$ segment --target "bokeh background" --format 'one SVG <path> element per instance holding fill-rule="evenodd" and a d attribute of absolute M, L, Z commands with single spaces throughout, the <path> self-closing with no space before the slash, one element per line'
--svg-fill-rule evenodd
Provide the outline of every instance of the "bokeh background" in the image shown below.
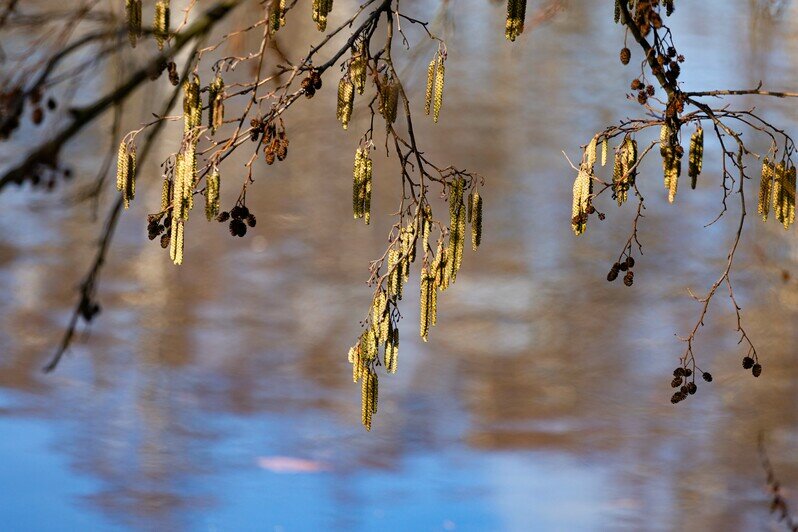
<path fill-rule="evenodd" d="M 400 190 L 395 158 L 376 161 L 372 226 L 351 220 L 351 158 L 367 122 L 362 102 L 347 133 L 335 121 L 332 77 L 315 99 L 300 102 L 285 115 L 291 146 L 288 160 L 269 168 L 262 162 L 246 198 L 259 223 L 244 239 L 231 239 L 225 226 L 191 217 L 184 267 L 175 268 L 159 245 L 146 239 L 146 215 L 160 203 L 159 162 L 177 149 L 181 126 L 168 127 L 141 178 L 134 207 L 123 214 L 99 290 L 103 313 L 80 337 L 55 374 L 40 371 L 58 343 L 94 248 L 111 190 L 99 206 L 72 201 L 81 187 L 90 185 L 109 145 L 110 116 L 70 144 L 67 157 L 78 179 L 50 194 L 17 188 L 0 194 L 0 528 L 7 530 L 775 530 L 756 445 L 760 432 L 789 500 L 798 508 L 798 417 L 797 398 L 798 238 L 775 223 L 749 217 L 733 277 L 748 329 L 764 360 L 761 379 L 742 369 L 732 306 L 721 290 L 695 343 L 699 365 L 716 377 L 685 404 L 670 405 L 670 375 L 684 346 L 674 335 L 691 329 L 700 309 L 686 291 L 704 292 L 722 271 L 738 214 L 736 198 L 720 223 L 704 228 L 720 210 L 719 147 L 707 134 L 705 169 L 696 192 L 683 185 L 674 205 L 668 205 L 656 156 L 643 168 L 639 182 L 648 204 L 639 234 L 644 247 L 632 289 L 603 279 L 628 236 L 635 204 L 619 209 L 604 197 L 605 222 L 592 219 L 586 235 L 574 239 L 569 222 L 573 174 L 561 151 L 578 160 L 581 146 L 606 125 L 641 112 L 625 95 L 635 70 L 618 62 L 624 31 L 612 23 L 612 1 L 529 1 L 526 32 L 514 45 L 504 41 L 504 4 L 482 0 L 455 0 L 442 11 L 438 2 L 402 1 L 403 12 L 434 21 L 430 28 L 448 44 L 447 84 L 441 122 L 434 126 L 422 115 L 424 74 L 435 45 L 410 27 L 411 51 L 395 50 L 413 101 L 420 144 L 433 159 L 486 175 L 484 244 L 477 254 L 467 251 L 459 281 L 440 298 L 439 322 L 426 345 L 417 337 L 418 295 L 406 289 L 398 374 L 380 380 L 380 411 L 369 434 L 359 424 L 359 385 L 353 385 L 346 355 L 370 302 L 366 262 L 382 254 Z M 671 22 L 684 63 L 682 80 L 689 89 L 751 88 L 761 79 L 772 90 L 796 90 L 798 5 L 788 2 L 679 2 Z M 279 37 L 283 51 L 295 59 L 318 37 L 302 0 Z M 147 120 L 170 88 L 163 78 L 135 95 L 124 116 L 126 131 Z M 10 163 L 60 121 L 53 114 L 43 128 L 26 125 L 0 147 L 0 166 Z M 738 108 L 757 106 L 762 114 L 794 133 L 798 109 L 793 101 L 734 99 Z M 245 173 L 235 161 L 223 170 L 223 205 L 232 206 Z M 74 98 L 87 101 L 113 86 L 119 70 L 110 67 Z M 358 4 L 336 0 L 333 24 Z M 246 24 L 254 14 L 242 9 L 227 25 Z M 2 45 L 21 47 L 29 36 L 17 34 Z M 765 140 L 745 131 L 752 146 L 764 151 Z M 122 72 L 145 57 L 131 52 Z"/>

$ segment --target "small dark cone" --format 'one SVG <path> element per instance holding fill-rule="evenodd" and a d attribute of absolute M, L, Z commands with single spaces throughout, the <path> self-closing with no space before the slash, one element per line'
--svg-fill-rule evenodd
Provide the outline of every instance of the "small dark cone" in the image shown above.
<path fill-rule="evenodd" d="M 223 211 L 217 216 L 216 220 L 221 223 L 223 223 L 230 219 L 230 213 L 226 211 Z"/>
<path fill-rule="evenodd" d="M 692 376 L 693 372 L 693 370 L 691 369 L 685 369 L 685 376 L 688 377 Z"/>
<path fill-rule="evenodd" d="M 255 227 L 257 222 L 256 218 L 253 214 L 249 214 L 246 219 L 246 222 L 249 227 Z"/>
<path fill-rule="evenodd" d="M 631 57 L 631 51 L 629 48 L 625 47 L 620 51 L 620 60 L 623 65 L 625 65 L 629 64 Z"/>
<path fill-rule="evenodd" d="M 635 259 L 634 261 L 633 257 L 629 256 L 626 260 L 626 264 L 629 269 L 633 268 L 635 264 Z"/>
<path fill-rule="evenodd" d="M 170 244 L 170 234 L 166 233 L 162 235 L 160 240 L 160 244 L 163 249 L 166 249 Z"/>
<path fill-rule="evenodd" d="M 708 372 L 704 372 L 702 376 L 705 381 L 708 382 L 712 382 L 713 378 L 711 374 Z"/>
<path fill-rule="evenodd" d="M 613 268 L 608 272 L 607 279 L 610 283 L 616 280 L 618 276 L 618 272 L 619 271 L 614 268 Z"/>
<path fill-rule="evenodd" d="M 677 376 L 672 380 L 671 385 L 672 388 L 676 388 L 682 385 L 682 381 L 681 377 Z"/>
<path fill-rule="evenodd" d="M 685 375 L 685 372 L 683 367 L 678 367 L 674 370 L 673 375 L 676 377 L 680 377 Z"/>
<path fill-rule="evenodd" d="M 742 361 L 742 365 L 744 369 L 750 369 L 754 366 L 755 362 L 753 358 L 747 356 L 745 357 L 744 357 Z"/>
<path fill-rule="evenodd" d="M 632 271 L 627 271 L 627 272 L 624 277 L 623 281 L 624 283 L 627 287 L 631 287 L 633 285 L 634 279 L 634 275 Z"/>
<path fill-rule="evenodd" d="M 233 219 L 240 220 L 245 219 L 249 215 L 249 211 L 247 207 L 242 205 L 236 205 L 230 210 L 230 215 Z"/>
<path fill-rule="evenodd" d="M 242 220 L 238 219 L 232 219 L 230 222 L 229 229 L 232 236 L 236 236 L 241 237 L 246 236 L 247 228 L 246 224 Z"/>
<path fill-rule="evenodd" d="M 628 270 L 628 266 L 626 262 L 625 261 L 619 264 L 621 265 L 619 267 L 620 271 L 624 271 L 624 272 Z"/>
<path fill-rule="evenodd" d="M 752 373 L 754 377 L 758 377 L 761 375 L 762 371 L 762 367 L 761 365 L 757 363 L 752 368 Z"/>
<path fill-rule="evenodd" d="M 691 382 L 687 385 L 687 390 L 690 395 L 694 395 L 695 394 L 697 390 L 697 386 L 695 383 Z"/>
<path fill-rule="evenodd" d="M 683 400 L 684 398 L 683 394 L 681 392 L 677 392 L 673 394 L 671 398 L 671 402 L 672 404 L 676 404 Z"/>

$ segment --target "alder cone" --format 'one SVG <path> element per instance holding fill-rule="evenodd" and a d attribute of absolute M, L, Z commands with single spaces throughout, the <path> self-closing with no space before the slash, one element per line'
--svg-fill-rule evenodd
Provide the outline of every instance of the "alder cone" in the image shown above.
<path fill-rule="evenodd" d="M 623 65 L 628 65 L 630 61 L 631 57 L 631 52 L 629 48 L 625 47 L 620 51 L 620 60 Z"/>

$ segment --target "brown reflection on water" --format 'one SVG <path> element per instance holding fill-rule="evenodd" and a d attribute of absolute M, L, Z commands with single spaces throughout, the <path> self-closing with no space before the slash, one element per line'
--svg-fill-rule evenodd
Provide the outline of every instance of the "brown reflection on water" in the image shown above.
<path fill-rule="evenodd" d="M 67 420 L 78 429 L 64 433 L 56 446 L 78 470 L 103 480 L 104 488 L 88 501 L 120 521 L 144 520 L 171 528 L 183 526 L 183 514 L 219 503 L 216 496 L 184 488 L 218 471 L 249 466 L 214 455 L 209 449 L 232 435 L 203 418 L 282 413 L 295 420 L 282 428 L 310 454 L 330 458 L 337 474 L 365 468 L 392 472 L 401 458 L 420 452 L 435 454 L 455 444 L 486 455 L 514 451 L 525 457 L 574 456 L 587 467 L 608 465 L 612 470 L 610 491 L 633 510 L 617 526 L 675 529 L 759 529 L 769 522 L 755 443 L 763 430 L 783 484 L 798 490 L 795 323 L 798 316 L 798 245 L 793 235 L 751 218 L 735 278 L 748 327 L 765 358 L 765 372 L 759 381 L 742 372 L 729 304 L 720 293 L 696 345 L 701 365 L 716 377 L 685 405 L 669 405 L 668 377 L 682 346 L 672 335 L 689 329 L 698 313 L 684 289 L 705 290 L 721 271 L 734 219 L 703 230 L 718 208 L 717 156 L 710 156 L 699 192 L 684 190 L 673 208 L 662 199 L 654 162 L 642 172 L 649 208 L 642 235 L 645 248 L 632 290 L 602 280 L 626 237 L 633 206 L 616 211 L 576 240 L 568 225 L 571 175 L 560 149 L 571 155 L 602 125 L 638 111 L 622 98 L 629 76 L 614 59 L 622 38 L 595 9 L 599 2 L 565 2 L 566 11 L 509 47 L 498 35 L 501 8 L 475 0 L 453 13 L 443 122 L 434 128 L 417 113 L 419 137 L 434 160 L 474 169 L 487 176 L 484 248 L 467 256 L 457 285 L 441 298 L 440 323 L 426 345 L 416 339 L 417 297 L 411 289 L 405 301 L 399 375 L 381 381 L 381 411 L 370 436 L 358 432 L 359 392 L 350 382 L 345 354 L 368 304 L 366 262 L 382 253 L 399 189 L 391 161 L 378 161 L 371 227 L 351 221 L 351 155 L 366 121 L 361 111 L 347 134 L 338 130 L 331 113 L 333 91 L 325 90 L 286 115 L 292 150 L 285 164 L 262 169 L 247 198 L 259 224 L 245 239 L 230 239 L 224 226 L 193 219 L 187 229 L 186 265 L 176 270 L 158 245 L 144 241 L 144 215 L 161 193 L 153 163 L 134 209 L 124 214 L 101 288 L 104 313 L 51 377 L 38 372 L 59 335 L 98 230 L 84 208 L 64 209 L 55 198 L 40 198 L 30 207 L 20 193 L 1 198 L 6 210 L 0 256 L 3 325 L 0 386 L 21 394 L 9 413 Z M 790 85 L 798 43 L 786 20 L 798 13 L 792 4 L 779 19 L 709 1 L 675 17 L 677 35 L 688 51 L 688 82 L 705 89 L 716 85 L 748 86 L 760 78 L 780 89 Z M 417 101 L 428 45 L 403 67 Z M 306 436 L 318 411 L 333 420 L 336 430 L 321 442 Z M 792 125 L 797 111 L 785 102 L 768 102 L 768 112 Z M 315 33 L 306 26 L 280 43 L 284 50 L 296 50 Z M 72 150 L 79 165 L 92 169 L 91 139 Z M 222 189 L 226 203 L 232 203 L 240 177 L 228 169 Z M 164 158 L 178 141 L 173 130 L 156 157 Z M 708 37 L 697 24 L 710 16 L 718 28 Z M 407 5 L 424 12 L 427 2 Z M 99 142 L 101 130 L 86 136 Z"/>

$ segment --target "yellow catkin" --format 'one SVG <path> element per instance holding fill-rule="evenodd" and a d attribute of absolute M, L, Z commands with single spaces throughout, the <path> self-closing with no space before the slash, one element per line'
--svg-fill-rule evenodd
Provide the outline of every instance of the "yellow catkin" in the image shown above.
<path fill-rule="evenodd" d="M 121 192 L 125 189 L 128 177 L 128 149 L 126 141 L 122 141 L 119 146 L 118 151 L 116 189 Z"/>
<path fill-rule="evenodd" d="M 601 161 L 601 165 L 602 167 L 606 166 L 607 159 L 608 153 L 608 139 L 605 137 L 602 142 Z"/>
<path fill-rule="evenodd" d="M 348 129 L 348 125 L 351 117 L 354 99 L 354 87 L 348 76 L 344 76 L 339 83 L 338 94 L 337 117 L 341 123 L 344 130 Z"/>
<path fill-rule="evenodd" d="M 195 74 L 191 81 L 184 82 L 184 97 L 183 101 L 184 117 L 184 131 L 188 132 L 201 125 L 202 119 L 201 120 L 202 106 L 200 96 L 200 79 Z"/>
<path fill-rule="evenodd" d="M 428 115 L 430 114 L 432 106 L 432 102 L 433 90 L 435 82 L 435 72 L 436 60 L 434 57 L 430 62 L 428 66 L 427 73 L 427 79 L 425 95 L 425 114 Z"/>
<path fill-rule="evenodd" d="M 433 107 L 433 121 L 437 124 L 439 117 L 443 99 L 445 73 L 445 69 L 442 55 L 438 53 L 438 58 L 436 64 Z"/>
<path fill-rule="evenodd" d="M 371 402 L 370 397 L 372 390 L 372 386 L 370 381 L 373 373 L 369 370 L 363 375 L 361 382 L 361 421 L 366 430 L 370 432 L 372 419 Z"/>
<path fill-rule="evenodd" d="M 472 219 L 471 223 L 472 233 L 472 248 L 475 252 L 481 243 L 482 231 L 482 197 L 479 192 L 475 192 L 472 197 Z"/>
<path fill-rule="evenodd" d="M 581 235 L 585 231 L 593 188 L 593 166 L 596 161 L 596 138 L 595 136 L 587 146 L 576 178 L 574 182 L 573 189 L 572 216 L 571 221 L 572 229 L 577 236 Z"/>
<path fill-rule="evenodd" d="M 660 134 L 660 151 L 663 161 L 664 186 L 668 191 L 668 200 L 672 204 L 676 196 L 681 168 L 681 159 L 677 152 L 674 142 L 673 133 L 669 125 L 663 124 Z"/>
<path fill-rule="evenodd" d="M 378 407 L 378 376 L 376 372 L 372 372 L 369 383 L 370 384 L 369 403 L 370 410 L 372 414 L 376 414 Z"/>
<path fill-rule="evenodd" d="M 372 182 L 372 161 L 367 155 L 364 161 L 365 166 L 364 185 L 364 200 L 363 204 L 364 220 L 367 225 L 370 224 L 371 210 Z"/>
<path fill-rule="evenodd" d="M 167 210 L 170 204 L 171 196 L 171 182 L 167 174 L 165 174 L 162 184 L 161 203 L 161 213 Z"/>
<path fill-rule="evenodd" d="M 153 31 L 159 51 L 163 49 L 165 43 L 169 38 L 170 16 L 170 11 L 169 0 L 158 0 L 155 5 L 155 14 L 153 26 Z"/>
<path fill-rule="evenodd" d="M 397 369 L 399 342 L 399 329 L 395 327 L 392 322 L 389 325 L 389 331 L 388 342 L 386 343 L 385 354 L 385 359 L 386 371 L 390 373 L 395 373 Z"/>
<path fill-rule="evenodd" d="M 703 160 L 703 130 L 700 126 L 698 130 L 691 135 L 689 157 L 689 161 L 688 174 L 691 179 L 691 188 L 695 190 L 697 183 L 697 179 L 702 170 Z"/>
<path fill-rule="evenodd" d="M 771 201 L 771 195 L 773 186 L 773 169 L 769 161 L 766 157 L 763 161 L 760 182 L 758 198 L 758 214 L 761 215 L 763 220 L 767 222 Z"/>
<path fill-rule="evenodd" d="M 142 34 L 142 4 L 141 0 L 126 0 L 126 15 L 129 41 L 132 47 L 135 48 L 138 40 Z"/>
<path fill-rule="evenodd" d="M 380 92 L 380 111 L 388 124 L 394 123 L 396 119 L 399 95 L 399 85 L 392 79 L 385 82 Z"/>
<path fill-rule="evenodd" d="M 783 163 L 773 166 L 773 174 L 774 172 L 772 193 L 773 211 L 774 215 L 781 224 L 784 221 L 782 209 L 783 199 L 783 183 L 782 179 L 783 175 Z"/>
<path fill-rule="evenodd" d="M 422 269 L 420 283 L 420 337 L 426 342 L 428 339 L 430 324 L 430 292 L 436 291 L 432 285 L 431 287 L 430 278 L 426 267 Z"/>
<path fill-rule="evenodd" d="M 385 343 L 388 339 L 388 328 L 389 316 L 387 312 L 388 297 L 384 291 L 380 290 L 373 300 L 372 307 L 372 314 L 371 318 L 373 326 L 377 335 L 377 339 L 379 343 Z"/>
<path fill-rule="evenodd" d="M 465 206 L 463 201 L 465 180 L 461 177 L 457 177 L 450 189 L 449 199 L 450 215 L 449 240 L 447 251 L 447 255 L 450 259 L 447 264 L 447 277 L 450 282 L 454 282 L 462 261 L 462 256 L 465 233 Z"/>
<path fill-rule="evenodd" d="M 272 5 L 272 9 L 269 15 L 269 28 L 272 34 L 278 31 L 285 21 L 284 15 L 285 5 L 285 0 L 273 0 Z"/>
<path fill-rule="evenodd" d="M 788 173 L 787 184 L 785 187 L 785 194 L 787 198 L 788 211 L 787 216 L 787 225 L 784 227 L 788 227 L 794 223 L 796 214 L 796 170 L 795 166 L 791 166 Z"/>
<path fill-rule="evenodd" d="M 224 80 L 218 75 L 208 87 L 209 97 L 209 105 L 208 122 L 211 133 L 215 133 L 217 129 L 221 126 L 224 120 Z"/>
<path fill-rule="evenodd" d="M 206 176 L 206 190 L 205 194 L 206 198 L 206 217 L 208 221 L 212 220 L 218 215 L 220 208 L 220 174 L 217 168 L 214 167 L 212 171 Z"/>
<path fill-rule="evenodd" d="M 327 23 L 327 18 L 332 9 L 333 4 L 333 0 L 313 0 L 312 5 L 312 16 L 313 20 L 316 24 L 319 31 L 325 31 Z"/>
<path fill-rule="evenodd" d="M 508 40 L 513 41 L 523 32 L 526 6 L 526 0 L 508 0 L 505 35 Z"/>
<path fill-rule="evenodd" d="M 361 41 L 357 52 L 354 53 L 350 64 L 349 70 L 350 78 L 355 88 L 358 95 L 362 95 L 364 92 L 366 83 L 367 67 L 367 51 L 365 47 L 365 42 Z"/>
<path fill-rule="evenodd" d="M 356 219 L 363 217 L 363 194 L 364 172 L 364 166 L 362 148 L 358 148 L 355 154 L 353 170 L 353 217 Z"/>

